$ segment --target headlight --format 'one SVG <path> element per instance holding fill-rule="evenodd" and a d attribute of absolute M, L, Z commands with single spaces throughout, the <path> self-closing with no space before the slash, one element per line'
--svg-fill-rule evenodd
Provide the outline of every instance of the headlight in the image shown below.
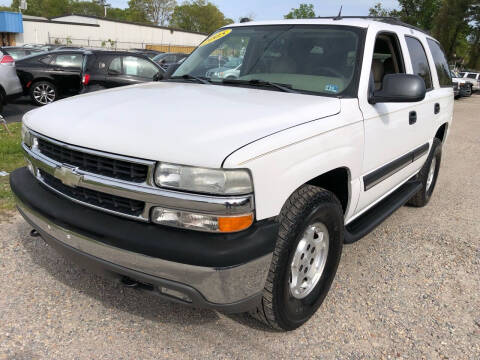
<path fill-rule="evenodd" d="M 22 141 L 26 146 L 31 147 L 33 143 L 33 137 L 31 133 L 27 127 L 22 123 L 21 135 Z"/>
<path fill-rule="evenodd" d="M 252 181 L 249 171 L 245 169 L 212 169 L 178 165 L 166 163 L 158 163 L 155 173 L 155 181 L 158 186 L 166 188 L 203 193 L 225 195 L 232 195 L 247 194 L 253 191 Z"/>

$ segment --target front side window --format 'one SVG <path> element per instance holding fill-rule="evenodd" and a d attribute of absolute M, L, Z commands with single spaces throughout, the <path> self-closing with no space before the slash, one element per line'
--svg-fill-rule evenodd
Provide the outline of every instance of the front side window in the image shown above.
<path fill-rule="evenodd" d="M 426 89 L 431 89 L 433 88 L 432 84 L 431 73 L 426 54 L 422 44 L 418 39 L 406 35 L 406 41 L 409 52 L 413 70 L 414 74 L 420 76 L 425 82 Z"/>
<path fill-rule="evenodd" d="M 345 26 L 307 25 L 282 25 L 280 26 L 252 26 L 228 28 L 218 31 L 202 43 L 182 64 L 172 76 L 172 79 L 188 76 L 204 78 L 214 84 L 232 86 L 232 81 L 212 76 L 221 69 L 240 67 L 239 75 L 237 79 L 238 86 L 248 86 L 256 82 L 268 82 L 282 85 L 297 92 L 334 96 L 355 96 L 357 91 L 357 82 L 358 69 L 365 29 Z"/>
<path fill-rule="evenodd" d="M 404 64 L 397 36 L 395 34 L 387 33 L 379 34 L 375 42 L 370 81 L 375 90 L 381 90 L 383 81 L 385 75 L 401 73 L 405 73 Z"/>
<path fill-rule="evenodd" d="M 476 79 L 477 75 L 478 74 L 472 73 L 470 73 L 466 76 L 471 79 Z"/>
<path fill-rule="evenodd" d="M 158 73 L 158 69 L 152 64 L 148 61 L 144 59 L 137 57 L 131 56 L 127 56 L 123 58 L 123 69 L 125 75 L 135 76 L 152 79 Z"/>
<path fill-rule="evenodd" d="M 83 58 L 84 57 L 80 54 L 60 54 L 62 55 L 57 55 L 54 61 L 54 65 L 65 68 L 68 68 L 81 69 Z"/>
<path fill-rule="evenodd" d="M 435 66 L 439 80 L 440 86 L 443 87 L 452 87 L 451 75 L 447 60 L 445 55 L 439 44 L 435 41 L 431 39 L 427 39 L 428 44 L 434 60 Z"/>

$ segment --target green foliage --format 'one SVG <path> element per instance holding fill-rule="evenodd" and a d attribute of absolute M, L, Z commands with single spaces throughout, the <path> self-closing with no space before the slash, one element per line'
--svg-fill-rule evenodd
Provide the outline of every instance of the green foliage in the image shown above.
<path fill-rule="evenodd" d="M 21 124 L 18 123 L 7 125 L 12 134 L 8 134 L 3 126 L 0 126 L 0 171 L 10 172 L 19 167 L 24 166 L 24 159 L 20 144 L 21 140 Z M 4 177 L 0 177 L 0 216 L 3 210 L 10 210 L 14 208 L 14 199 L 9 187 L 8 176 Z"/>
<path fill-rule="evenodd" d="M 391 15 L 391 10 L 383 8 L 382 4 L 379 2 L 369 9 L 369 16 L 384 17 L 392 16 Z"/>
<path fill-rule="evenodd" d="M 310 18 L 314 18 L 316 17 L 313 4 L 301 4 L 300 3 L 299 8 L 292 8 L 290 12 L 286 15 L 283 17 L 286 19 L 293 19 Z"/>
<path fill-rule="evenodd" d="M 223 26 L 233 23 L 233 20 L 226 18 L 222 12 L 213 4 L 204 0 L 195 0 L 191 2 L 185 2 L 174 9 L 170 23 L 171 26 L 186 30 L 206 33 L 210 33 Z"/>
<path fill-rule="evenodd" d="M 418 27 L 430 32 L 434 37 L 440 41 L 450 62 L 468 63 L 469 68 L 478 68 L 480 65 L 479 54 L 480 56 L 480 7 L 477 5 L 479 0 L 398 0 L 399 6 L 398 10 L 385 9 L 380 2 L 374 5 L 369 11 L 370 16 L 390 16 L 398 18 L 407 23 Z"/>

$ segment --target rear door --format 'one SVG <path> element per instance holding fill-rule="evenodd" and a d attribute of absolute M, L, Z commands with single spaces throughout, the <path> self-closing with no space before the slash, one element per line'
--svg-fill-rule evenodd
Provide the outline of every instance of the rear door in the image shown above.
<path fill-rule="evenodd" d="M 55 81 L 55 83 L 59 91 L 64 94 L 75 94 L 79 92 L 81 88 L 81 72 L 83 61 L 83 53 L 65 53 L 63 54 L 56 54 L 50 64 L 49 69 L 51 76 Z"/>
<path fill-rule="evenodd" d="M 113 87 L 122 86 L 152 81 L 157 74 L 161 71 L 153 62 L 142 57 L 131 55 L 124 55 L 113 58 L 109 65 L 107 74 L 106 83 L 107 87 Z"/>

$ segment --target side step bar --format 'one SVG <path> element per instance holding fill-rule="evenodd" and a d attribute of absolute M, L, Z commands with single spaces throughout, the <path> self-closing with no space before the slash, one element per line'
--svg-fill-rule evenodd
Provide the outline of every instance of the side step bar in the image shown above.
<path fill-rule="evenodd" d="M 377 204 L 345 227 L 344 244 L 350 244 L 356 242 L 372 231 L 394 212 L 401 207 L 421 189 L 422 183 L 418 181 L 409 181 L 403 185 L 390 195 Z"/>

